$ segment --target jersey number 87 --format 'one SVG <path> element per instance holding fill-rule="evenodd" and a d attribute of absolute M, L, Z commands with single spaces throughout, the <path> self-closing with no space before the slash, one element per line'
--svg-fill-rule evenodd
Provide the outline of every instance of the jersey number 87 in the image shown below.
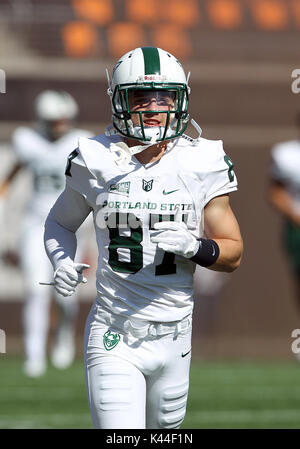
<path fill-rule="evenodd" d="M 143 228 L 141 223 L 135 215 L 131 213 L 125 213 L 113 212 L 108 217 L 108 221 L 112 220 L 117 225 L 113 227 L 108 227 L 109 232 L 110 242 L 108 247 L 109 255 L 108 263 L 114 271 L 133 274 L 143 268 L 143 247 L 141 243 L 143 239 Z M 175 254 L 171 253 L 165 252 L 161 263 L 155 267 L 155 276 L 163 275 L 176 274 Z M 133 223 L 133 219 L 141 224 L 137 227 L 129 227 L 131 233 L 130 236 L 121 236 L 120 231 L 119 224 L 124 222 L 122 218 L 127 219 L 127 223 Z M 175 215 L 150 214 L 151 229 L 156 222 L 160 222 L 168 219 L 173 222 Z M 118 251 L 121 247 L 130 250 L 130 261 L 120 261 Z M 183 214 L 182 220 L 184 220 L 184 216 Z M 125 215 L 127 217 L 121 217 Z"/>

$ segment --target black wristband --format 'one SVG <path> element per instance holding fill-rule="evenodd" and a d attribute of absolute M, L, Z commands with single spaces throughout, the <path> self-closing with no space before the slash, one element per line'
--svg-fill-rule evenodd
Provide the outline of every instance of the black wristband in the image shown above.
<path fill-rule="evenodd" d="M 194 256 L 189 259 L 195 262 L 195 263 L 204 267 L 208 267 L 214 264 L 217 260 L 219 256 L 220 252 L 219 246 L 218 245 L 214 240 L 201 238 L 199 240 L 200 243 L 199 248 L 197 252 Z"/>

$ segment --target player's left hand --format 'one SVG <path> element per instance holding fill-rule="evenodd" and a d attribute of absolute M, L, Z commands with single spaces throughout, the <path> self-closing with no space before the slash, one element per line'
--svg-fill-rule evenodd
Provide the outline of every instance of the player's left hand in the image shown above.
<path fill-rule="evenodd" d="M 169 252 L 188 258 L 193 257 L 197 252 L 199 248 L 199 242 L 193 234 L 189 230 L 187 226 L 184 222 L 170 221 L 163 221 L 154 225 L 154 229 L 161 231 L 158 235 L 151 237 L 151 243 L 157 243 L 158 247 L 163 250 Z"/>

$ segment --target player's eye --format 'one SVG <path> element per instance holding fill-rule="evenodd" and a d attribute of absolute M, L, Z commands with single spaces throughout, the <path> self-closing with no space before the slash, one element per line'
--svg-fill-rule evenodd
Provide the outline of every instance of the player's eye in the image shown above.
<path fill-rule="evenodd" d="M 149 91 L 143 91 L 141 92 L 135 91 L 129 93 L 129 103 L 131 107 L 146 107 L 154 101 L 158 106 L 162 106 L 168 108 L 173 107 L 175 100 L 176 96 L 176 92 Z"/>

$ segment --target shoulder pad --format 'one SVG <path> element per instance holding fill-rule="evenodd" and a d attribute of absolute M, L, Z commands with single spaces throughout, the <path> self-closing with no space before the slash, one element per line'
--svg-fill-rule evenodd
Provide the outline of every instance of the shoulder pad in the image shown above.
<path fill-rule="evenodd" d="M 86 166 L 89 170 L 96 177 L 102 177 L 104 173 L 109 173 L 117 169 L 113 156 L 110 150 L 110 145 L 114 142 L 120 141 L 120 137 L 116 136 L 106 136 L 103 134 L 91 138 L 79 137 L 78 147 L 82 158 Z"/>
<path fill-rule="evenodd" d="M 17 128 L 16 128 L 12 136 L 13 140 L 24 139 L 24 138 L 37 137 L 38 135 L 38 134 L 33 128 L 29 127 L 22 126 Z"/>

